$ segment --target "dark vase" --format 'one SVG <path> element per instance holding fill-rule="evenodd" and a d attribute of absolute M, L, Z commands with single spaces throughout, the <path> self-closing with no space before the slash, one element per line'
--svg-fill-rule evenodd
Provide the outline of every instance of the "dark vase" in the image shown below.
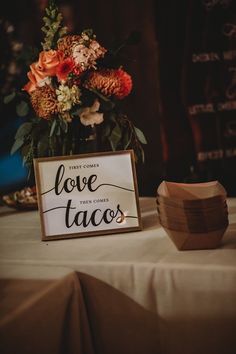
<path fill-rule="evenodd" d="M 86 126 L 82 125 L 80 121 L 74 121 L 72 126 L 73 132 L 73 136 L 75 144 L 74 145 L 74 149 L 73 154 L 80 154 L 93 153 L 98 151 L 97 135 L 96 128 L 95 126 Z"/>

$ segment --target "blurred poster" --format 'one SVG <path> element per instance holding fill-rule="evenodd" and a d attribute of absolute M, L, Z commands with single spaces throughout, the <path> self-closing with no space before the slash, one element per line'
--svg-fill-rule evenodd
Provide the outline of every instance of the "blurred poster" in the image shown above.
<path fill-rule="evenodd" d="M 195 146 L 197 164 L 200 176 L 204 179 L 219 179 L 226 187 L 230 194 L 236 194 L 236 185 L 235 181 L 236 175 L 236 0 L 199 0 L 190 2 L 189 15 L 187 21 L 185 61 L 187 69 L 185 73 L 184 92 L 186 109 L 192 129 Z"/>

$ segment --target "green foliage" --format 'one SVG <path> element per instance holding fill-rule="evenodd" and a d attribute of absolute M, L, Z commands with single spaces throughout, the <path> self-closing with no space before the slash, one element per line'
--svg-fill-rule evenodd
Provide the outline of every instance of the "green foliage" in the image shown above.
<path fill-rule="evenodd" d="M 57 41 L 67 33 L 67 28 L 62 25 L 62 15 L 58 10 L 57 6 L 55 5 L 54 1 L 51 1 L 49 5 L 46 9 L 45 11 L 46 13 L 44 17 L 43 16 L 44 25 L 41 30 L 45 33 L 45 38 L 43 43 L 42 44 L 43 49 L 46 50 L 55 49 L 57 45 Z"/>
<path fill-rule="evenodd" d="M 114 107 L 115 109 L 115 103 L 109 98 L 103 95 L 102 93 L 95 89 L 89 88 L 91 89 L 87 90 L 95 94 L 95 96 L 99 99 L 101 107 L 100 106 L 101 111 L 105 112 L 107 111 L 111 111 Z"/>
<path fill-rule="evenodd" d="M 55 118 L 52 123 L 49 136 L 52 137 L 56 128 L 57 122 L 57 121 Z"/>
<path fill-rule="evenodd" d="M 23 123 L 18 129 L 15 136 L 16 141 L 17 139 L 21 139 L 24 138 L 24 137 L 29 135 L 32 129 L 33 124 L 30 122 L 25 122 L 27 123 Z"/>
<path fill-rule="evenodd" d="M 26 144 L 22 147 L 21 151 L 23 158 L 23 166 L 25 166 L 29 168 L 29 176 L 32 168 L 32 162 L 34 157 L 33 140 L 31 143 L 27 144 Z"/>
<path fill-rule="evenodd" d="M 11 149 L 11 155 L 13 154 L 21 148 L 24 144 L 24 139 L 22 138 L 18 138 L 20 139 L 16 139 Z"/>
<path fill-rule="evenodd" d="M 47 156 L 49 149 L 49 143 L 48 132 L 46 131 L 44 131 L 41 135 L 40 139 L 37 144 L 37 156 L 39 157 L 43 157 Z"/>
<path fill-rule="evenodd" d="M 146 139 L 142 131 L 133 125 L 133 124 L 126 116 L 118 114 L 112 111 L 107 113 L 102 132 L 102 140 L 104 143 L 107 141 L 113 151 L 122 150 L 133 149 L 135 154 L 136 162 L 140 159 L 144 163 L 144 151 L 141 144 L 147 144 Z"/>
<path fill-rule="evenodd" d="M 134 128 L 135 132 L 138 139 L 142 144 L 147 144 L 147 141 L 143 133 L 139 128 L 135 127 Z"/>
<path fill-rule="evenodd" d="M 25 99 L 27 100 L 28 96 L 27 98 L 25 97 L 23 93 L 15 92 L 15 91 L 11 93 L 3 98 L 3 102 L 4 104 L 8 104 L 14 101 L 16 112 L 19 117 L 23 117 L 27 116 L 30 110 L 30 108 L 28 104 L 25 100 Z"/>
<path fill-rule="evenodd" d="M 59 117 L 59 123 L 61 128 L 64 133 L 67 133 L 68 131 L 68 125 L 67 121 L 66 121 L 61 117 Z"/>
<path fill-rule="evenodd" d="M 18 128 L 18 129 L 15 135 L 15 140 L 13 145 L 11 149 L 11 154 L 13 154 L 24 146 L 27 139 L 27 137 L 29 137 L 32 130 L 32 123 L 28 122 L 24 123 Z"/>
<path fill-rule="evenodd" d="M 52 120 L 41 119 L 32 117 L 31 121 L 23 123 L 18 129 L 15 135 L 15 141 L 12 147 L 11 154 L 15 153 L 16 151 L 20 150 L 23 157 L 23 164 L 27 166 L 31 171 L 33 163 L 33 158 L 39 157 L 67 155 L 78 153 L 78 144 L 80 140 L 78 133 L 72 124 L 67 122 L 59 115 Z M 100 149 L 116 151 L 121 150 L 133 149 L 135 154 L 136 161 L 140 160 L 144 162 L 144 153 L 142 145 L 147 143 L 146 139 L 141 130 L 134 126 L 132 122 L 125 116 L 112 110 L 104 114 L 104 122 L 99 128 L 98 139 L 100 136 L 101 144 Z M 85 139 L 81 144 L 79 153 L 91 151 L 86 151 L 86 146 L 81 146 L 85 144 Z M 73 117 L 73 120 L 79 122 L 79 115 Z M 81 125 L 81 129 L 86 128 Z"/>
<path fill-rule="evenodd" d="M 17 104 L 16 108 L 16 112 L 18 116 L 22 117 L 26 116 L 29 112 L 29 107 L 27 103 L 28 102 L 22 101 L 21 100 L 19 104 Z"/>
<path fill-rule="evenodd" d="M 17 93 L 13 92 L 12 93 L 6 96 L 5 96 L 3 100 L 4 104 L 7 104 L 13 101 L 13 100 L 16 96 L 16 94 Z"/>
<path fill-rule="evenodd" d="M 109 137 L 108 138 L 109 141 L 112 149 L 114 151 L 116 151 L 119 144 L 121 140 L 122 136 L 122 132 L 121 128 L 117 122 L 114 128 L 113 128 Z"/>
<path fill-rule="evenodd" d="M 130 131 L 126 130 L 124 133 L 123 140 L 123 144 L 124 150 L 128 149 L 129 145 L 130 147 L 132 137 L 132 133 Z"/>

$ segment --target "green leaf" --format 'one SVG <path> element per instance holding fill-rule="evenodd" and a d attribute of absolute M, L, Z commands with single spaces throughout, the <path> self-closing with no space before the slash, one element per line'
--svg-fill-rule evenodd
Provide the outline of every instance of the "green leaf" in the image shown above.
<path fill-rule="evenodd" d="M 116 124 L 117 124 L 116 115 L 115 116 L 114 112 L 112 112 L 108 115 L 107 116 L 108 119 Z"/>
<path fill-rule="evenodd" d="M 24 145 L 21 150 L 21 153 L 23 157 L 23 160 L 22 163 L 24 167 L 28 162 L 29 160 L 29 157 L 31 149 L 31 144 L 26 144 L 28 145 Z"/>
<path fill-rule="evenodd" d="M 124 146 L 124 150 L 126 150 L 130 144 L 131 143 L 132 135 L 129 131 L 126 131 L 124 135 L 124 142 L 123 140 Z"/>
<path fill-rule="evenodd" d="M 27 180 L 29 181 L 32 175 L 33 171 L 32 164 L 28 166 L 28 171 Z"/>
<path fill-rule="evenodd" d="M 52 124 L 49 136 L 52 137 L 56 127 L 57 122 L 56 119 L 55 119 Z"/>
<path fill-rule="evenodd" d="M 38 157 L 43 157 L 47 156 L 49 148 L 49 141 L 47 133 L 43 135 L 42 136 L 39 141 L 37 147 L 37 151 Z"/>
<path fill-rule="evenodd" d="M 69 146 L 68 145 L 68 141 L 67 137 L 65 137 L 62 144 L 62 154 L 63 156 L 68 155 L 68 150 Z"/>
<path fill-rule="evenodd" d="M 109 136 L 111 132 L 111 128 L 110 125 L 105 125 L 103 129 L 103 133 L 102 136 L 107 137 Z"/>
<path fill-rule="evenodd" d="M 24 142 L 24 139 L 20 138 L 22 139 L 19 139 L 15 140 L 15 141 L 11 149 L 11 150 L 10 154 L 12 155 L 23 146 Z"/>
<path fill-rule="evenodd" d="M 27 115 L 29 111 L 29 107 L 27 103 L 25 101 L 21 101 L 16 107 L 16 111 L 18 115 L 18 116 L 23 117 Z"/>
<path fill-rule="evenodd" d="M 31 148 L 31 144 L 29 143 L 30 144 L 26 144 L 22 147 L 21 152 L 23 156 L 29 155 L 28 154 Z"/>
<path fill-rule="evenodd" d="M 111 145 L 113 151 L 115 151 L 116 150 L 119 143 L 121 139 L 122 135 L 121 129 L 120 128 L 118 124 L 117 124 L 112 131 L 110 137 L 108 139 Z"/>
<path fill-rule="evenodd" d="M 140 146 L 141 155 L 142 163 L 146 162 L 145 161 L 145 156 L 143 148 Z"/>
<path fill-rule="evenodd" d="M 62 135 L 61 134 L 61 129 L 60 125 L 57 125 L 56 134 L 58 136 Z"/>
<path fill-rule="evenodd" d="M 16 139 L 22 138 L 30 133 L 32 129 L 32 123 L 28 122 L 24 123 L 18 128 L 18 129 L 16 133 L 15 138 Z"/>
<path fill-rule="evenodd" d="M 136 135 L 137 135 L 139 141 L 143 144 L 147 144 L 147 141 L 143 133 L 139 128 L 135 127 L 134 127 Z"/>
<path fill-rule="evenodd" d="M 102 94 L 97 90 L 92 88 L 89 88 L 90 91 L 94 93 L 99 97 L 106 102 L 111 102 L 109 98 L 108 98 Z"/>
<path fill-rule="evenodd" d="M 110 139 L 112 138 L 108 138 L 109 141 L 112 149 L 112 151 L 116 151 L 116 149 L 115 145 L 114 145 L 112 140 Z"/>
<path fill-rule="evenodd" d="M 22 165 L 23 167 L 26 166 L 27 162 L 27 156 L 24 156 L 22 161 Z"/>
<path fill-rule="evenodd" d="M 16 94 L 17 93 L 13 92 L 12 93 L 4 97 L 3 102 L 6 104 L 10 103 L 14 98 L 15 98 Z"/>
<path fill-rule="evenodd" d="M 64 131 L 66 134 L 68 130 L 68 124 L 63 118 L 61 119 L 60 120 L 60 126 L 63 132 Z"/>
<path fill-rule="evenodd" d="M 106 102 L 103 98 L 101 101 L 100 99 L 100 110 L 103 112 L 111 111 L 115 106 L 115 103 L 110 100 L 106 100 Z"/>

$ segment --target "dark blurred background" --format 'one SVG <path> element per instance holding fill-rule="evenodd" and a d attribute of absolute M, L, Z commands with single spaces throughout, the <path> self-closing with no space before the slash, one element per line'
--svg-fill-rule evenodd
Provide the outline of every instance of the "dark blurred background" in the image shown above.
<path fill-rule="evenodd" d="M 186 182 L 199 182 L 217 179 L 223 183 L 230 195 L 236 195 L 236 10 L 236 1 L 232 0 L 118 0 L 65 0 L 56 2 L 64 16 L 65 23 L 71 33 L 77 33 L 86 28 L 93 28 L 99 42 L 107 48 L 114 42 L 127 38 L 132 31 L 140 33 L 140 42 L 135 45 L 125 47 L 122 51 L 124 67 L 133 77 L 134 88 L 132 93 L 124 102 L 124 111 L 145 134 L 149 144 L 144 146 L 146 161 L 144 165 L 138 163 L 137 167 L 140 195 L 155 195 L 157 186 L 163 179 Z M 1 97 L 9 93 L 15 88 L 21 88 L 26 82 L 26 70 L 21 64 L 19 57 L 22 47 L 39 46 L 42 39 L 42 17 L 48 0 L 25 0 L 17 1 L 9 0 L 1 4 L 0 21 L 0 83 Z M 17 128 L 22 122 L 22 118 L 16 118 L 14 107 L 3 104 L 2 97 L 0 103 L 1 115 L 0 122 L 1 126 L 0 167 L 0 193 L 3 194 L 21 187 L 27 184 L 27 171 L 22 167 L 21 156 L 17 154 L 10 156 L 10 151 Z"/>

